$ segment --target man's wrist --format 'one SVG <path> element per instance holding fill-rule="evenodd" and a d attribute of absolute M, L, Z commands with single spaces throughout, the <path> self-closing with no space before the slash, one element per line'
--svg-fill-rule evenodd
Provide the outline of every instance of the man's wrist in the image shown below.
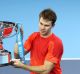
<path fill-rule="evenodd" d="M 21 66 L 21 68 L 26 69 L 26 66 L 28 66 L 22 63 Z"/>

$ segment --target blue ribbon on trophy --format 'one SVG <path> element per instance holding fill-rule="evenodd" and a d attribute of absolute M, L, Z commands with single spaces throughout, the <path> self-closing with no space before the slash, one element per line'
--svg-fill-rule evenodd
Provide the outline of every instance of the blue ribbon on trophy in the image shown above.
<path fill-rule="evenodd" d="M 23 34 L 21 32 L 22 25 L 18 23 L 17 25 L 18 31 L 17 29 L 16 41 L 18 44 L 18 50 L 20 59 L 24 64 L 25 62 L 25 58 L 24 53 L 23 40 Z"/>

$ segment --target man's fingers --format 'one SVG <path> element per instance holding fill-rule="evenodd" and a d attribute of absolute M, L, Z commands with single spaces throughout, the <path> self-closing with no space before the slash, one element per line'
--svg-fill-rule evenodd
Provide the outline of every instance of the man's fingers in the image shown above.
<path fill-rule="evenodd" d="M 14 59 L 10 60 L 15 62 L 17 61 L 20 61 L 20 59 Z"/>

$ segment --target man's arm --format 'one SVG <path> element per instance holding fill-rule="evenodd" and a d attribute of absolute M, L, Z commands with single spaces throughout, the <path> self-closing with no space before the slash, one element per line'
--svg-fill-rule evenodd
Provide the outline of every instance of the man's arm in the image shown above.
<path fill-rule="evenodd" d="M 47 61 L 45 61 L 43 65 L 37 66 L 31 66 L 23 64 L 18 60 L 14 60 L 14 65 L 23 69 L 35 72 L 41 74 L 49 74 L 49 72 L 53 69 L 55 64 L 51 62 Z"/>

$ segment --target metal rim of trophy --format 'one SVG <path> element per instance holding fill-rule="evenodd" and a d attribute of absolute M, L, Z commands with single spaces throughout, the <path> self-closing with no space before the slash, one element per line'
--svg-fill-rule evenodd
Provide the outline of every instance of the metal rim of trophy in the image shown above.
<path fill-rule="evenodd" d="M 5 36 L 2 35 L 2 39 L 7 38 L 9 38 L 15 36 L 17 33 L 18 26 L 17 28 L 17 23 L 6 21 L 0 21 L 0 31 L 1 31 L 8 28 L 12 28 L 13 31 L 13 28 L 16 32 L 16 33 L 10 36 L 10 35 L 5 37 Z M 2 28 L 1 29 L 1 27 L 2 27 Z M 0 38 L 1 38 L 1 37 L 0 36 Z"/>

